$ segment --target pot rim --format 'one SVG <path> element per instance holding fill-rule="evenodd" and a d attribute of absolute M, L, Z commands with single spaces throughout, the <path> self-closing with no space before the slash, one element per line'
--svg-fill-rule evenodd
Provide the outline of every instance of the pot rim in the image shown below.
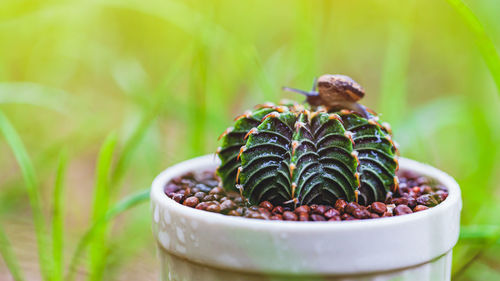
<path fill-rule="evenodd" d="M 298 221 L 285 221 L 263 220 L 232 216 L 200 210 L 182 205 L 167 196 L 164 192 L 165 185 L 173 178 L 182 174 L 196 170 L 208 169 L 212 166 L 216 167 L 220 163 L 216 156 L 211 154 L 194 158 L 179 163 L 166 169 L 157 176 L 153 182 L 151 192 L 151 199 L 167 207 L 190 216 L 198 216 L 222 224 L 229 224 L 252 228 L 270 227 L 287 229 L 292 228 L 296 231 L 308 231 L 344 228 L 362 228 L 366 230 L 373 225 L 382 226 L 391 226 L 405 222 L 422 219 L 444 211 L 454 205 L 459 203 L 461 208 L 461 192 L 458 184 L 452 177 L 438 169 L 426 164 L 402 157 L 399 158 L 400 169 L 413 171 L 421 175 L 427 176 L 438 181 L 448 189 L 448 198 L 436 206 L 423 211 L 405 215 L 364 220 L 340 221 L 304 222 Z"/>

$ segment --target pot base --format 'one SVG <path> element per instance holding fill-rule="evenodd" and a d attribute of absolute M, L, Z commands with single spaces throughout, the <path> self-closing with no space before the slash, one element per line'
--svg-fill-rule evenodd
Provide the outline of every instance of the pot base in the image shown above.
<path fill-rule="evenodd" d="M 398 280 L 413 281 L 447 281 L 451 279 L 451 271 L 452 251 L 430 262 L 413 267 L 387 272 L 379 272 L 372 274 L 366 274 L 346 277 L 340 276 L 318 276 L 296 275 L 271 275 L 232 271 L 227 269 L 223 269 L 211 267 L 195 263 L 168 253 L 160 247 L 160 259 L 162 270 L 162 281 L 390 281 Z"/>

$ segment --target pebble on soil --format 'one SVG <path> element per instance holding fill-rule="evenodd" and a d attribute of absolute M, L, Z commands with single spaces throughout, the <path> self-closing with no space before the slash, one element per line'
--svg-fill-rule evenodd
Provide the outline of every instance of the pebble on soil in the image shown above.
<path fill-rule="evenodd" d="M 448 193 L 444 186 L 435 183 L 430 179 L 411 172 L 403 171 L 398 174 L 400 184 L 397 192 L 388 194 L 385 202 L 375 202 L 367 206 L 363 206 L 355 202 L 349 202 L 339 199 L 331 205 L 306 205 L 294 207 L 293 205 L 275 206 L 270 201 L 264 201 L 257 205 L 251 205 L 237 192 L 227 192 L 219 186 L 219 182 L 212 171 L 206 171 L 198 175 L 189 173 L 171 180 L 165 187 L 165 194 L 176 202 L 192 208 L 232 216 L 268 220 L 301 221 L 337 221 L 371 219 L 404 215 L 427 210 L 439 204 L 447 198 Z"/>

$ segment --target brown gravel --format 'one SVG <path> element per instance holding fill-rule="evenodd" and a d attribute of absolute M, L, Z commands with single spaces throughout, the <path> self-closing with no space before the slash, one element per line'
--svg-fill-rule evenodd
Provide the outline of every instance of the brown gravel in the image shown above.
<path fill-rule="evenodd" d="M 387 210 L 387 208 L 385 204 L 381 202 L 375 202 L 370 205 L 371 209 L 372 212 L 378 214 L 382 214 L 386 212 Z"/>
<path fill-rule="evenodd" d="M 268 201 L 264 201 L 260 203 L 259 206 L 266 209 L 270 211 L 273 209 L 273 205 Z"/>
<path fill-rule="evenodd" d="M 339 211 L 333 208 L 330 209 L 324 213 L 324 216 L 328 219 L 330 219 L 336 217 L 340 217 L 340 215 L 341 215 Z"/>
<path fill-rule="evenodd" d="M 285 209 L 281 206 L 275 206 L 277 207 L 273 208 L 272 213 L 275 214 L 283 214 L 284 210 Z"/>
<path fill-rule="evenodd" d="M 185 205 L 189 207 L 196 207 L 198 205 L 199 201 L 200 200 L 196 197 L 192 196 L 184 200 L 183 205 Z"/>
<path fill-rule="evenodd" d="M 299 221 L 309 221 L 310 219 L 309 214 L 307 213 L 301 212 L 303 213 L 299 213 Z M 312 219 L 312 216 L 311 217 Z"/>
<path fill-rule="evenodd" d="M 311 209 L 309 206 L 305 205 L 301 206 L 300 206 L 295 209 L 295 212 L 298 213 L 308 213 L 312 210 Z"/>
<path fill-rule="evenodd" d="M 335 203 L 333 207 L 339 211 L 344 212 L 344 209 L 347 204 L 347 202 L 346 201 L 342 199 L 338 199 Z"/>
<path fill-rule="evenodd" d="M 290 211 L 285 211 L 283 214 L 283 219 L 287 221 L 296 221 L 298 219 L 296 214 Z"/>
<path fill-rule="evenodd" d="M 402 215 L 414 213 L 413 212 L 407 205 L 399 204 L 394 210 L 395 215 Z"/>
<path fill-rule="evenodd" d="M 429 207 L 422 205 L 418 205 L 412 210 L 415 212 L 417 212 L 429 209 Z"/>
<path fill-rule="evenodd" d="M 165 186 L 165 194 L 175 201 L 186 206 L 202 210 L 234 216 L 258 219 L 271 220 L 302 221 L 336 221 L 349 220 L 372 219 L 410 214 L 414 212 L 424 211 L 437 205 L 446 199 L 448 194 L 444 187 L 437 185 L 427 178 L 413 173 L 405 172 L 399 173 L 399 190 L 393 194 L 389 193 L 385 202 L 375 202 L 367 206 L 363 206 L 355 202 L 347 202 L 341 199 L 336 200 L 331 206 L 314 204 L 294 207 L 290 205 L 280 205 L 274 206 L 270 201 L 264 201 L 257 205 L 251 205 L 237 192 L 227 192 L 218 186 L 219 182 L 214 176 L 213 172 L 206 171 L 195 177 L 192 173 L 174 179 Z"/>

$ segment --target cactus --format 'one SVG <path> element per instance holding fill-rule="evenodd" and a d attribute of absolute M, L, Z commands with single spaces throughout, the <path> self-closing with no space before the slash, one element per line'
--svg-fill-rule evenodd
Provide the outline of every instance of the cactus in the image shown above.
<path fill-rule="evenodd" d="M 237 117 L 235 125 L 224 132 L 222 136 L 222 146 L 217 150 L 221 163 L 217 171 L 224 189 L 238 191 L 251 202 L 255 204 L 266 200 L 276 204 L 292 203 L 296 205 L 323 204 L 333 204 L 336 199 L 344 199 L 351 202 L 356 201 L 363 205 L 376 201 L 384 201 L 388 192 L 394 191 L 397 187 L 397 179 L 395 175 L 397 168 L 396 148 L 391 138 L 389 129 L 379 123 L 375 115 L 364 110 L 362 113 L 350 110 L 333 111 L 325 106 L 314 106 L 308 109 L 296 102 L 278 105 L 268 104 L 259 106 L 256 110 Z"/>

